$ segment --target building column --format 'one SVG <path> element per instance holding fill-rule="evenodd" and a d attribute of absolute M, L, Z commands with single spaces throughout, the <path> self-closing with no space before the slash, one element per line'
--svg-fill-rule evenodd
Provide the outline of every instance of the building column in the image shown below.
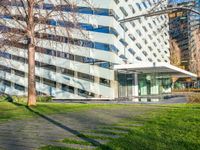
<path fill-rule="evenodd" d="M 95 90 L 97 91 L 94 91 L 99 94 L 96 94 L 95 93 L 95 98 L 101 98 L 101 95 L 98 95 L 100 94 L 99 91 L 99 87 L 95 87 Z M 100 84 L 100 78 L 99 77 L 95 77 L 94 75 L 94 83 L 98 84 L 99 86 Z"/>
<path fill-rule="evenodd" d="M 118 83 L 119 85 L 118 81 L 113 80 L 112 82 L 111 80 L 110 86 L 113 90 L 114 88 L 113 98 L 112 96 L 113 99 L 118 98 L 119 98 L 119 94 L 118 91 L 119 93 L 118 88 Z"/>
<path fill-rule="evenodd" d="M 74 87 L 74 95 L 78 96 L 78 89 Z M 78 72 L 74 71 L 74 78 L 78 79 Z"/>
<path fill-rule="evenodd" d="M 133 92 L 132 96 L 134 97 L 138 97 L 139 95 L 139 90 L 138 83 L 139 85 L 138 78 L 138 74 L 136 73 L 132 76 L 134 76 L 133 85 L 132 90 L 133 88 L 132 94 Z M 132 99 L 134 102 L 138 102 L 140 100 L 138 98 L 134 98 Z"/>

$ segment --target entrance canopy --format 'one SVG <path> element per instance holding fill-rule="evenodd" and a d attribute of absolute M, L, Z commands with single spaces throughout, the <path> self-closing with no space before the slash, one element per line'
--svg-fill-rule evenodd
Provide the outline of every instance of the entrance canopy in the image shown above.
<path fill-rule="evenodd" d="M 173 77 L 186 77 L 197 78 L 197 75 L 185 70 L 179 68 L 170 64 L 166 63 L 144 63 L 140 62 L 142 63 L 130 64 L 116 65 L 114 66 L 114 70 L 121 71 L 131 72 L 140 73 L 145 73 L 161 73 L 169 75 Z"/>

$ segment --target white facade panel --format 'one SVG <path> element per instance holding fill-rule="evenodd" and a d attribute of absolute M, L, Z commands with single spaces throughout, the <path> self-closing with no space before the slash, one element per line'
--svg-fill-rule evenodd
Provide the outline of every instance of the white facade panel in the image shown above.
<path fill-rule="evenodd" d="M 114 65 L 121 65 L 126 64 L 164 62 L 169 63 L 169 44 L 167 41 L 169 40 L 168 31 L 168 17 L 163 15 L 140 19 L 125 23 L 120 23 L 118 20 L 146 13 L 157 5 L 157 1 L 151 0 L 146 1 L 142 0 L 91 0 L 93 8 L 92 7 L 93 13 L 87 13 L 81 12 L 81 16 L 79 20 L 80 25 L 83 29 L 82 31 L 87 37 L 87 38 L 80 34 L 80 30 L 75 28 L 71 28 L 72 34 L 72 40 L 77 41 L 73 43 L 56 41 L 52 39 L 44 39 L 38 38 L 36 46 L 46 52 L 36 52 L 36 59 L 37 63 L 47 64 L 56 69 L 53 71 L 49 68 L 36 67 L 36 74 L 40 79 L 40 83 L 37 83 L 37 91 L 59 98 L 83 98 L 90 97 L 115 98 L 118 94 L 118 83 L 115 70 L 113 68 Z M 27 64 L 19 61 L 22 60 L 27 60 L 27 50 L 15 47 L 9 47 L 5 53 L 7 57 L 0 60 L 1 64 L 6 67 L 11 68 L 11 73 L 7 73 L 6 78 L 1 70 L 1 79 L 12 82 L 12 85 L 16 83 L 25 87 L 25 91 L 19 91 L 20 96 L 27 93 L 27 79 L 13 74 L 13 70 L 18 70 L 27 74 Z M 40 33 L 48 34 L 48 36 L 57 36 L 68 38 L 68 35 L 64 27 L 58 26 L 56 22 L 56 25 L 50 24 L 51 26 L 55 26 L 56 33 L 49 30 L 44 31 L 40 31 Z M 9 94 L 9 88 L 11 92 L 17 93 L 15 88 L 4 86 L 2 82 L 0 85 L 0 89 L 8 94 Z M 21 27 L 12 20 L 7 18 L 6 26 L 21 29 Z M 80 0 L 71 0 L 78 2 L 78 7 L 91 10 L 88 5 Z M 44 79 L 48 79 L 48 82 L 56 83 L 56 87 L 52 87 L 44 84 Z M 63 85 L 74 91 L 74 93 L 67 92 L 62 89 Z M 58 69 L 63 68 L 68 73 L 72 76 L 65 74 Z M 58 4 L 56 0 L 50 1 L 47 0 L 46 3 Z M 51 19 L 55 21 L 60 20 L 59 16 Z M 10 7 L 14 14 L 16 7 Z M 167 1 L 162 3 L 162 5 L 166 5 Z M 70 12 L 63 13 L 67 16 Z M 49 12 L 46 9 L 43 13 Z M 158 10 L 163 8 L 157 7 Z M 99 9 L 102 13 L 98 13 Z M 134 88 L 138 88 L 136 84 Z M 46 25 L 43 25 L 37 27 L 41 27 Z M 60 57 L 61 54 L 65 56 Z"/>

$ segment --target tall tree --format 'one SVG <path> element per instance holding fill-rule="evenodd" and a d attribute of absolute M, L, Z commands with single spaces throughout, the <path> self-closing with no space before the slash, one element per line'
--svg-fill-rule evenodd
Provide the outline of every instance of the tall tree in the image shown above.
<path fill-rule="evenodd" d="M 170 40 L 170 60 L 171 64 L 176 66 L 179 67 L 180 67 L 181 63 L 181 50 L 177 42 L 175 41 L 177 40 L 171 39 Z"/>
<path fill-rule="evenodd" d="M 28 106 L 36 105 L 36 94 L 35 63 L 35 58 L 36 48 L 38 40 L 38 37 L 42 38 L 46 37 L 48 33 L 56 35 L 59 31 L 58 25 L 64 28 L 65 35 L 68 39 L 72 39 L 74 29 L 78 29 L 83 36 L 84 33 L 79 26 L 79 18 L 82 18 L 78 12 L 77 14 L 77 5 L 75 0 L 0 0 L 0 48 L 16 45 L 23 45 L 27 48 L 28 54 Z M 89 1 L 83 0 L 78 3 L 84 3 L 90 6 Z"/>
<path fill-rule="evenodd" d="M 175 39 L 170 39 L 169 43 L 170 41 L 170 63 L 175 66 L 180 67 L 182 66 L 180 66 L 181 64 L 181 50 L 178 44 Z M 172 85 L 173 89 L 174 87 L 175 82 L 179 79 L 177 77 L 173 77 L 172 80 Z"/>
<path fill-rule="evenodd" d="M 190 56 L 189 67 L 190 71 L 191 71 L 197 74 L 199 78 L 200 76 L 200 29 L 198 28 L 199 29 L 195 29 L 192 33 L 193 38 L 191 39 L 190 39 L 192 44 L 190 48 Z"/>

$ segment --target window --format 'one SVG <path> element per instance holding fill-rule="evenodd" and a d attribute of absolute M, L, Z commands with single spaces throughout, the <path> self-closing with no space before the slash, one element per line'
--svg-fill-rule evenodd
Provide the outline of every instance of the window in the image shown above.
<path fill-rule="evenodd" d="M 94 82 L 94 76 L 89 75 L 84 73 L 78 73 L 78 77 L 81 79 L 89 80 L 90 81 Z"/>
<path fill-rule="evenodd" d="M 21 71 L 15 70 L 14 69 L 15 75 L 22 77 L 25 77 L 25 73 Z"/>
<path fill-rule="evenodd" d="M 153 62 L 154 61 L 150 58 L 148 58 L 149 62 Z"/>
<path fill-rule="evenodd" d="M 152 6 L 152 4 L 150 0 L 147 0 L 150 6 Z"/>
<path fill-rule="evenodd" d="M 149 46 L 148 49 L 151 51 L 153 51 L 152 47 Z"/>
<path fill-rule="evenodd" d="M 145 8 L 147 9 L 148 8 L 145 2 L 144 1 L 142 2 Z"/>
<path fill-rule="evenodd" d="M 47 70 L 49 70 L 55 72 L 56 72 L 56 66 L 47 64 L 41 64 L 41 67 Z"/>
<path fill-rule="evenodd" d="M 66 91 L 70 93 L 74 93 L 74 87 L 62 84 L 61 86 L 63 91 Z"/>
<path fill-rule="evenodd" d="M 120 25 L 124 30 L 126 33 L 128 30 L 128 29 L 125 25 L 125 23 L 120 23 Z"/>
<path fill-rule="evenodd" d="M 135 41 L 137 39 L 131 34 L 128 35 L 132 41 Z"/>
<path fill-rule="evenodd" d="M 40 83 L 40 81 L 41 81 L 39 76 L 35 76 L 35 78 L 36 82 Z"/>
<path fill-rule="evenodd" d="M 135 55 L 135 51 L 133 49 L 129 48 L 128 51 L 134 56 Z"/>
<path fill-rule="evenodd" d="M 124 15 L 124 16 L 128 16 L 128 14 L 124 8 L 125 7 L 120 7 L 120 9 Z"/>
<path fill-rule="evenodd" d="M 120 41 L 125 47 L 129 45 L 128 44 L 124 39 L 120 39 Z"/>
<path fill-rule="evenodd" d="M 114 0 L 117 5 L 119 2 L 119 0 Z"/>
<path fill-rule="evenodd" d="M 91 93 L 81 89 L 78 89 L 78 95 L 85 97 L 94 97 L 95 96 L 94 93 Z"/>
<path fill-rule="evenodd" d="M 146 39 L 143 39 L 144 43 L 147 44 L 148 44 L 148 43 Z"/>
<path fill-rule="evenodd" d="M 137 56 L 136 58 L 137 60 L 142 61 L 141 57 Z"/>
<path fill-rule="evenodd" d="M 56 87 L 56 82 L 48 79 L 43 78 L 43 83 L 47 85 L 52 87 Z"/>
<path fill-rule="evenodd" d="M 21 85 L 15 83 L 14 86 L 14 88 L 20 91 L 25 91 L 25 87 Z"/>
<path fill-rule="evenodd" d="M 150 40 L 152 40 L 153 39 L 151 35 L 148 35 Z"/>
<path fill-rule="evenodd" d="M 143 28 L 145 32 L 147 32 L 147 28 L 144 26 L 141 27 Z"/>
<path fill-rule="evenodd" d="M 136 3 L 136 5 L 141 12 L 142 9 L 139 3 Z"/>
<path fill-rule="evenodd" d="M 142 49 L 142 48 L 141 44 L 137 43 L 136 42 L 136 46 L 140 49 Z"/>
<path fill-rule="evenodd" d="M 132 5 L 129 4 L 129 7 L 133 14 L 135 13 L 135 11 Z"/>
<path fill-rule="evenodd" d="M 152 23 L 148 23 L 149 27 L 152 29 L 153 28 L 151 24 Z"/>
<path fill-rule="evenodd" d="M 3 84 L 6 86 L 11 87 L 11 82 L 6 80 L 3 80 Z"/>
<path fill-rule="evenodd" d="M 153 33 L 156 37 L 157 33 L 154 31 L 153 32 Z"/>
<path fill-rule="evenodd" d="M 134 21 L 131 21 L 130 23 L 134 28 L 135 26 L 135 25 Z"/>
<path fill-rule="evenodd" d="M 139 36 L 143 36 L 142 35 L 141 31 L 137 29 L 136 32 L 137 32 Z"/>
<path fill-rule="evenodd" d="M 67 75 L 74 77 L 72 76 L 74 76 L 74 71 L 63 68 L 61 68 L 61 73 Z"/>
<path fill-rule="evenodd" d="M 110 80 L 105 79 L 101 78 L 100 79 L 100 84 L 107 86 L 111 87 L 110 86 Z"/>
<path fill-rule="evenodd" d="M 148 55 L 146 51 L 142 51 L 142 52 L 146 57 Z"/>

